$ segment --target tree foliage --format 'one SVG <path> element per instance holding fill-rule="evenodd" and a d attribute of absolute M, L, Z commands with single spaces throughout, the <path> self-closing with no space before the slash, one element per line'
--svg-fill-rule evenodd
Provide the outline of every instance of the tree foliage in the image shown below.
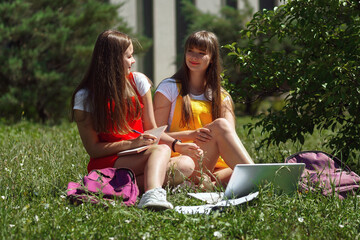
<path fill-rule="evenodd" d="M 39 0 L 6 0 L 0 2 L 0 100 L 0 114 L 2 118 L 17 120 L 23 117 L 30 119 L 44 121 L 50 119 L 55 120 L 67 116 L 69 108 L 69 100 L 75 85 L 83 77 L 91 57 L 92 50 L 98 34 L 109 28 L 117 29 L 123 32 L 131 34 L 131 30 L 123 20 L 118 15 L 117 10 L 121 5 L 114 5 L 105 0 L 67 0 L 61 1 Z"/>
<path fill-rule="evenodd" d="M 252 127 L 263 127 L 263 131 L 269 133 L 268 137 L 264 138 L 262 142 L 279 144 L 288 140 L 299 140 L 302 144 L 307 133 L 312 133 L 315 128 L 322 130 L 330 129 L 336 132 L 330 136 L 327 144 L 335 150 L 340 151 L 347 156 L 353 149 L 360 149 L 360 65 L 360 2 L 353 0 L 319 0 L 315 1 L 301 0 L 291 0 L 271 11 L 266 10 L 256 13 L 248 25 L 246 30 L 242 31 L 242 38 L 247 40 L 249 44 L 245 47 L 240 47 L 235 43 L 227 46 L 230 50 L 229 55 L 234 56 L 234 63 L 247 77 L 238 85 L 234 86 L 233 91 L 237 92 L 238 99 L 243 99 L 249 96 L 260 96 L 267 92 L 276 92 L 280 94 L 287 94 L 285 107 L 280 111 L 276 112 L 270 109 L 270 114 L 262 117 L 260 121 Z M 293 49 L 272 49 L 273 42 L 283 42 L 290 41 Z"/>

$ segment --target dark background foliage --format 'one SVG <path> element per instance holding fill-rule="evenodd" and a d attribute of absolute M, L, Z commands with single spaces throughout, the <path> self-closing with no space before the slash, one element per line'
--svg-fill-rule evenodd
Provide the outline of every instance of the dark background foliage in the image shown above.
<path fill-rule="evenodd" d="M 115 29 L 132 35 L 131 30 L 123 19 L 118 16 L 117 9 L 122 5 L 115 5 L 103 0 L 73 0 L 59 1 L 37 0 L 15 0 L 0 2 L 0 90 L 0 117 L 7 121 L 14 121 L 24 118 L 43 122 L 47 120 L 55 122 L 67 116 L 69 108 L 69 100 L 76 83 L 80 81 L 86 70 L 90 60 L 94 44 L 99 33 L 110 28 Z M 149 46 L 150 41 L 142 36 L 138 36 L 145 48 Z"/>

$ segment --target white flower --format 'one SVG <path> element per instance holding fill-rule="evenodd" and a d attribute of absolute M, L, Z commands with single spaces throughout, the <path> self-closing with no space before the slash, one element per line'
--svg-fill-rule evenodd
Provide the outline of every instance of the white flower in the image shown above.
<path fill-rule="evenodd" d="M 130 223 L 132 221 L 130 220 L 125 220 L 125 223 Z"/>
<path fill-rule="evenodd" d="M 222 237 L 222 233 L 219 231 L 215 231 L 213 235 L 218 238 L 221 238 Z"/>
<path fill-rule="evenodd" d="M 34 218 L 37 223 L 39 220 L 39 218 L 36 214 Z"/>
<path fill-rule="evenodd" d="M 15 227 L 15 225 L 13 224 L 9 224 L 10 229 L 11 228 Z"/>
<path fill-rule="evenodd" d="M 304 222 L 304 218 L 300 217 L 299 216 L 298 220 L 300 223 Z"/>
<path fill-rule="evenodd" d="M 5 200 L 5 196 L 1 196 L 2 199 Z"/>
<path fill-rule="evenodd" d="M 112 237 L 109 237 L 109 240 L 114 240 L 116 238 Z"/>
<path fill-rule="evenodd" d="M 340 224 L 339 225 L 340 228 L 344 228 L 344 225 Z"/>
<path fill-rule="evenodd" d="M 150 233 L 146 232 L 148 233 L 145 233 L 142 237 L 143 240 L 151 238 L 150 237 Z"/>
<path fill-rule="evenodd" d="M 49 204 L 45 204 L 44 207 L 46 209 L 50 208 L 49 207 Z"/>

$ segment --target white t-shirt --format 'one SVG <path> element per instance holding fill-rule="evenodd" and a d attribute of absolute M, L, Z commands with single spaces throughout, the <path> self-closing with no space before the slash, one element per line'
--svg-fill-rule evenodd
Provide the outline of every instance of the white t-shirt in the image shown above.
<path fill-rule="evenodd" d="M 176 100 L 179 94 L 179 91 L 176 82 L 176 80 L 172 78 L 167 78 L 160 83 L 156 91 L 162 93 L 171 103 L 170 116 L 169 114 L 168 125 L 170 129 L 174 113 L 176 102 Z M 205 96 L 205 94 L 196 95 L 189 93 L 190 98 L 196 100 L 209 101 Z M 210 90 L 208 95 L 211 100 L 211 90 Z M 222 101 L 231 100 L 229 99 L 231 98 L 227 97 Z"/>
<path fill-rule="evenodd" d="M 74 105 L 73 109 L 89 112 L 91 112 L 90 105 L 89 103 L 83 102 L 87 100 L 88 93 L 87 89 L 81 89 L 75 94 Z M 149 90 L 151 86 L 149 82 L 147 77 L 143 74 L 139 72 L 133 72 L 133 75 L 136 87 L 140 95 L 140 96 L 144 96 Z"/>

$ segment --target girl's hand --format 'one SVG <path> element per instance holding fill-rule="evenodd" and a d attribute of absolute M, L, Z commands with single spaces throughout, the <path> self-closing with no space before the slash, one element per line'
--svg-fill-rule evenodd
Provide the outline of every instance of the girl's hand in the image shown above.
<path fill-rule="evenodd" d="M 194 134 L 193 132 L 194 137 L 193 138 L 196 143 L 196 141 L 204 143 L 210 141 L 212 139 L 211 130 L 205 127 L 203 128 L 201 128 L 194 130 Z"/>
<path fill-rule="evenodd" d="M 194 159 L 195 160 L 199 160 L 203 155 L 203 151 L 199 146 L 194 143 L 178 143 L 177 145 L 176 143 L 176 148 L 177 152 L 178 152 L 183 155 L 186 155 Z"/>
<path fill-rule="evenodd" d="M 200 176 L 202 177 L 197 177 L 199 182 L 199 188 L 204 191 L 214 191 L 216 186 L 216 182 L 213 182 L 210 177 L 210 176 L 205 173 L 204 173 Z"/>
<path fill-rule="evenodd" d="M 154 135 L 146 133 L 143 133 L 138 137 L 134 139 L 133 140 L 133 148 L 139 147 L 147 145 L 150 145 L 155 143 L 157 139 Z"/>

